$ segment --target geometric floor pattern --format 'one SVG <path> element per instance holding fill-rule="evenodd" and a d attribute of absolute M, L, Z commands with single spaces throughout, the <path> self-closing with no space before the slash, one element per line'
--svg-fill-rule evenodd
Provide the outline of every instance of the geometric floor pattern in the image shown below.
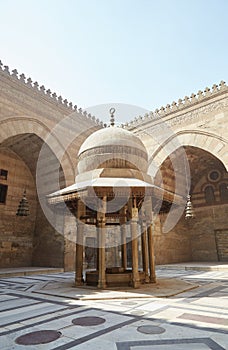
<path fill-rule="evenodd" d="M 121 343 L 117 343 L 117 349 L 120 350 L 132 350 L 130 349 L 139 350 L 147 349 L 149 350 L 149 348 L 155 350 L 165 350 L 165 349 L 169 350 L 173 349 L 178 350 L 202 350 L 206 349 L 217 350 L 222 350 L 223 348 L 219 346 L 216 342 L 209 338 L 198 338 L 192 339 L 186 338 L 188 339 L 171 339 L 152 341 L 136 341 Z"/>
<path fill-rule="evenodd" d="M 38 350 L 65 350 L 69 349 L 90 350 L 206 350 L 228 350 L 228 276 L 227 271 L 189 271 L 167 268 L 157 269 L 157 278 L 179 278 L 186 281 L 197 283 L 199 287 L 169 298 L 147 298 L 95 300 L 78 300 L 55 296 L 54 289 L 52 295 L 47 295 L 36 293 L 40 286 L 73 279 L 73 273 L 64 273 L 16 277 L 0 278 L 0 350 Z"/>

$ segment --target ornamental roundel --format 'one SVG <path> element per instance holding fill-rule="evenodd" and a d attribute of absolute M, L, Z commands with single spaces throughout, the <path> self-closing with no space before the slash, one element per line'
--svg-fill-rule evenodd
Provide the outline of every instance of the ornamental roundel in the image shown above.
<path fill-rule="evenodd" d="M 217 170 L 211 170 L 208 175 L 208 180 L 212 182 L 216 182 L 220 180 L 221 176 L 221 173 Z"/>

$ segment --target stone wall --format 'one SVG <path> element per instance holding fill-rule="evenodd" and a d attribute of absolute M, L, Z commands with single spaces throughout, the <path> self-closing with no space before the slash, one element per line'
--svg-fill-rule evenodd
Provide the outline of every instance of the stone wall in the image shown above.
<path fill-rule="evenodd" d="M 204 93 L 198 91 L 198 98 L 196 98 L 196 94 L 192 94 L 190 98 L 186 96 L 183 100 L 179 99 L 178 103 L 173 102 L 171 106 L 167 104 L 167 108 L 162 107 L 154 112 L 138 118 L 127 124 L 124 127 L 138 135 L 146 146 L 149 156 L 152 161 L 150 168 L 151 175 L 155 176 L 159 168 L 166 158 L 181 146 L 192 146 L 197 147 L 209 152 L 221 161 L 227 169 L 228 167 L 228 87 L 221 81 L 220 90 L 216 84 L 212 89 L 206 88 Z"/>
<path fill-rule="evenodd" d="M 222 81 L 220 87 L 214 85 L 211 90 L 207 87 L 204 92 L 199 92 L 183 99 L 161 108 L 143 117 L 140 117 L 124 126 L 129 130 L 135 132 L 145 144 L 151 161 L 149 171 L 154 178 L 157 185 L 162 185 L 168 190 L 174 193 L 178 183 L 178 193 L 186 201 L 186 179 L 183 187 L 186 170 L 184 164 L 177 164 L 175 173 L 170 160 L 174 155 L 178 160 L 178 151 L 181 147 L 186 153 L 190 170 L 190 189 L 193 205 L 195 204 L 196 216 L 194 220 L 188 223 L 182 218 L 172 231 L 165 234 L 157 227 L 155 233 L 155 244 L 156 264 L 186 261 L 218 261 L 218 241 L 216 244 L 216 232 L 220 230 L 217 236 L 222 237 L 220 246 L 227 246 L 220 255 L 224 261 L 228 259 L 227 224 L 227 204 L 221 202 L 218 189 L 220 182 L 228 183 L 227 169 L 228 165 L 228 88 Z M 205 204 L 204 184 L 213 185 L 215 196 L 215 201 L 214 205 Z M 208 174 L 215 169 L 221 173 L 221 180 L 217 182 L 208 181 Z M 162 223 L 167 214 L 161 214 L 160 218 Z"/>
<path fill-rule="evenodd" d="M 155 258 L 156 264 L 162 264 L 183 262 L 192 261 L 191 238 L 189 233 L 189 229 L 183 216 L 181 218 L 173 229 L 166 233 L 162 232 L 162 227 L 167 217 L 167 214 L 162 214 L 155 220 L 154 231 Z"/>
<path fill-rule="evenodd" d="M 228 204 L 224 204 L 224 205 L 204 207 L 196 209 L 196 218 L 189 222 L 190 228 L 190 232 L 192 252 L 192 261 L 219 261 L 217 246 L 216 237 L 216 230 L 228 230 L 228 223 L 227 219 L 228 215 Z M 224 256 L 224 260 L 228 261 L 228 251 L 225 259 Z"/>
<path fill-rule="evenodd" d="M 49 222 L 44 214 L 42 209 L 38 203 L 37 210 L 36 221 L 35 225 L 33 241 L 33 251 L 32 264 L 33 266 L 64 267 L 64 239 L 63 235 L 53 228 L 53 227 Z M 61 215 L 60 220 L 60 225 L 59 230 L 62 231 L 63 219 Z M 60 217 L 56 216 L 56 221 Z"/>
<path fill-rule="evenodd" d="M 41 147 L 46 141 L 50 151 L 43 169 L 51 174 L 60 168 L 60 186 L 70 185 L 74 183 L 75 175 L 77 171 L 77 154 L 80 146 L 87 136 L 94 131 L 102 127 L 102 123 L 75 106 L 55 93 L 24 76 L 24 74 L 19 75 L 16 70 L 10 72 L 7 66 L 3 67 L 0 61 L 0 150 L 1 154 L 0 167 L 9 169 L 8 192 L 6 205 L 0 205 L 0 226 L 1 248 L 0 267 L 29 265 L 63 267 L 65 259 L 66 268 L 74 269 L 74 249 L 72 254 L 68 254 L 69 248 L 65 242 L 64 233 L 64 222 L 59 227 L 60 233 L 52 227 L 46 218 L 38 201 L 35 187 L 36 177 L 37 161 Z M 22 196 L 25 184 L 25 178 L 29 177 L 27 184 L 27 195 L 32 215 L 24 218 L 19 218 L 15 215 L 17 207 Z M 53 190 L 53 174 L 46 184 L 45 190 L 42 194 L 43 198 Z M 3 161 L 3 152 L 10 152 L 14 152 L 13 156 L 5 153 Z M 55 159 L 55 166 L 51 166 L 53 155 Z M 52 133 L 52 137 L 50 141 L 46 138 Z M 73 140 L 68 145 L 69 137 Z M 66 249 L 66 259 L 63 254 Z"/>

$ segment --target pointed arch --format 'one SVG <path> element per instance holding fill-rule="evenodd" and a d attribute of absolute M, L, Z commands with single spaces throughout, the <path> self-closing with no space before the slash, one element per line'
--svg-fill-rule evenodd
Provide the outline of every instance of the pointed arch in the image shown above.
<path fill-rule="evenodd" d="M 66 184 L 73 184 L 75 177 L 75 171 L 74 166 L 68 153 L 64 148 L 61 142 L 52 130 L 49 129 L 45 124 L 40 121 L 36 119 L 31 118 L 27 116 L 22 116 L 18 117 L 13 117 L 0 121 L 0 146 L 3 142 L 3 141 L 13 136 L 24 134 L 35 134 L 46 143 L 57 157 L 62 167 L 66 181 Z"/>
<path fill-rule="evenodd" d="M 182 146 L 193 146 L 204 150 L 212 154 L 222 162 L 228 171 L 228 141 L 220 136 L 215 134 L 198 130 L 184 130 L 176 133 L 171 136 L 156 149 L 153 153 L 149 155 L 149 158 L 156 166 L 158 168 L 168 156 Z M 155 167 L 155 174 L 157 170 Z M 155 175 L 154 173 L 150 175 Z"/>

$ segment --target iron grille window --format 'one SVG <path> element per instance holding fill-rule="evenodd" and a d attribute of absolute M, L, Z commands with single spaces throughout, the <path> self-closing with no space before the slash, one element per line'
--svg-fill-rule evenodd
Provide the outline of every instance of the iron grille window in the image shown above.
<path fill-rule="evenodd" d="M 6 185 L 0 184 L 0 203 L 1 203 L 5 204 L 6 202 L 7 192 L 8 186 Z"/>
<path fill-rule="evenodd" d="M 226 203 L 228 203 L 228 185 L 227 183 L 223 183 L 219 185 L 220 198 L 221 202 Z"/>
<path fill-rule="evenodd" d="M 7 180 L 8 172 L 7 170 L 1 169 L 0 170 L 0 179 L 5 180 Z"/>
<path fill-rule="evenodd" d="M 205 189 L 205 199 L 207 204 L 213 204 L 215 202 L 215 198 L 214 189 L 212 186 L 207 186 Z"/>

